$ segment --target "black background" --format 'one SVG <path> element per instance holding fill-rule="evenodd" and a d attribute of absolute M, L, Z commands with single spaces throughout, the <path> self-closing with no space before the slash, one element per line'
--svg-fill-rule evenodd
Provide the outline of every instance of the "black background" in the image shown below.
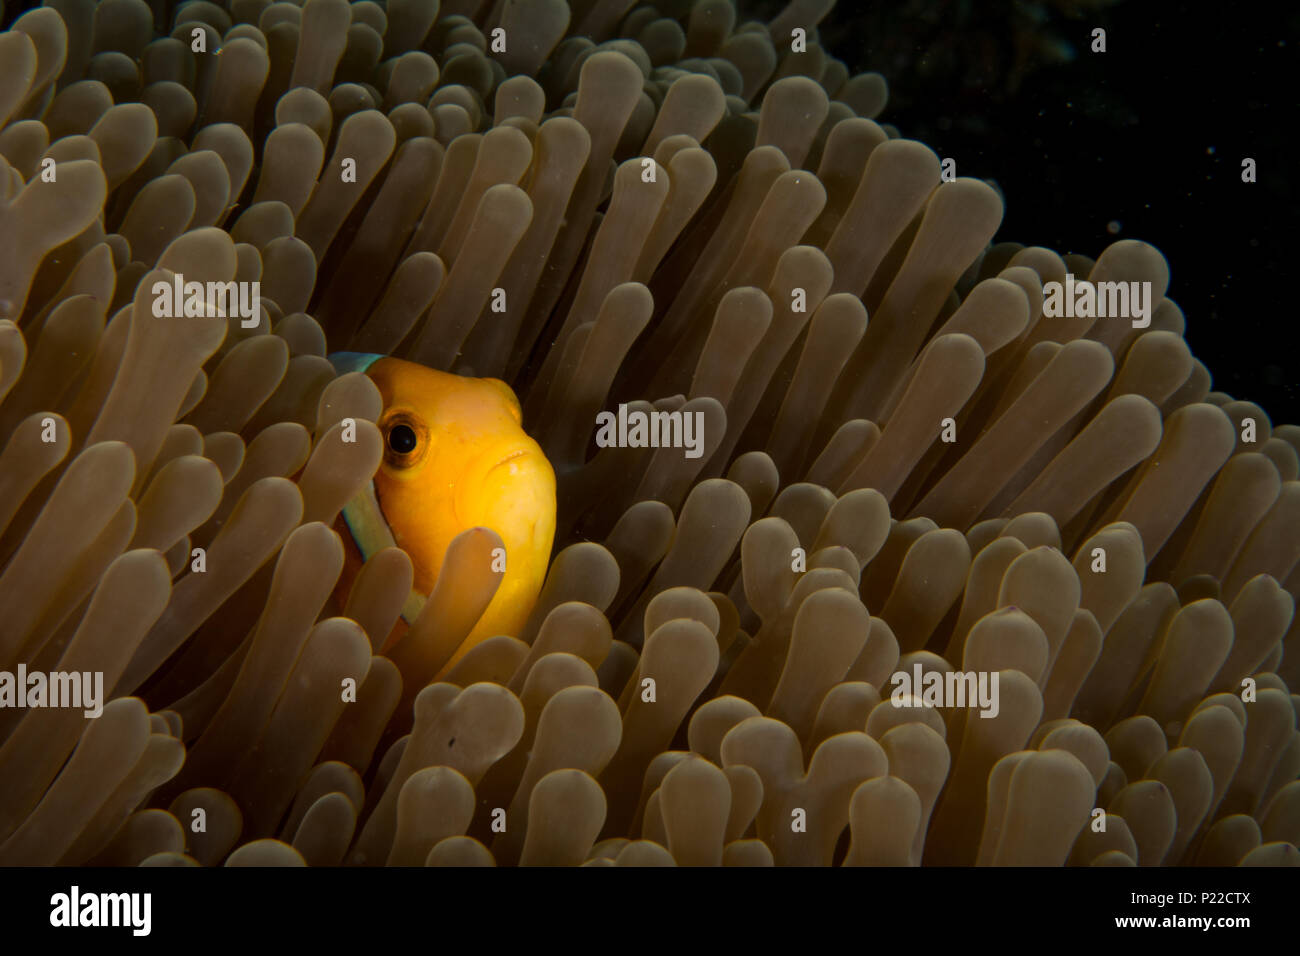
<path fill-rule="evenodd" d="M 388 952 L 405 940 L 424 939 L 434 951 L 543 952 L 581 944 L 633 953 L 820 951 L 870 952 L 884 944 L 891 951 L 963 950 L 1034 951 L 1050 944 L 1141 946 L 1199 950 L 1264 950 L 1294 936 L 1294 877 L 1287 868 L 984 868 L 903 868 L 880 871 L 726 869 L 464 869 L 449 871 L 355 868 L 286 870 L 271 868 L 73 870 L 66 868 L 0 869 L 0 913 L 7 951 L 19 952 L 23 943 L 57 952 L 91 947 L 132 952 L 142 946 L 169 953 L 239 947 L 239 951 Z M 152 933 L 139 939 L 123 928 L 51 928 L 49 921 L 53 893 L 68 893 L 74 883 L 81 893 L 151 892 Z M 1116 917 L 1173 917 L 1249 918 L 1250 927 L 1141 929 L 1115 926 Z M 1132 903 L 1133 894 L 1171 894 L 1246 893 L 1250 902 L 1158 906 Z"/>
<path fill-rule="evenodd" d="M 1115 238 L 1139 238 L 1160 248 L 1171 265 L 1170 297 L 1183 308 L 1191 350 L 1213 373 L 1213 388 L 1263 405 L 1274 424 L 1300 421 L 1300 376 L 1294 281 L 1300 196 L 1295 184 L 1300 66 L 1300 4 L 1218 4 L 1131 0 L 1114 5 L 1059 2 L 1034 4 L 1004 0 L 867 3 L 841 1 L 820 27 L 821 43 L 853 71 L 878 70 L 890 81 L 891 102 L 879 119 L 957 160 L 957 174 L 995 180 L 1006 196 L 1006 215 L 995 241 L 1010 240 L 1096 257 Z M 1017 38 L 1032 32 L 1073 48 L 1072 62 L 1042 66 L 1009 91 Z M 1106 28 L 1107 52 L 1090 53 L 1092 28 Z M 1257 183 L 1241 182 L 1242 158 L 1257 160 Z M 1106 230 L 1112 220 L 1121 224 L 1117 235 Z"/>

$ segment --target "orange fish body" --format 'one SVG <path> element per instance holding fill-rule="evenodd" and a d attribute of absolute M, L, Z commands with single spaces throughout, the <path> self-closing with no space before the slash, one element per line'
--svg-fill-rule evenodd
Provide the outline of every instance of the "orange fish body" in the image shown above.
<path fill-rule="evenodd" d="M 405 550 L 414 565 L 413 594 L 389 643 L 412 623 L 422 601 L 435 587 L 448 545 L 458 534 L 475 527 L 489 528 L 500 537 L 505 550 L 501 583 L 481 619 L 440 672 L 444 673 L 477 643 L 498 634 L 517 636 L 531 612 L 547 571 L 555 528 L 555 481 L 553 469 L 537 443 L 522 430 L 520 406 L 510 387 L 500 380 L 469 378 L 434 370 L 400 359 L 360 353 L 337 353 L 330 358 L 340 372 L 361 371 L 373 380 L 384 405 L 377 423 L 384 441 L 384 457 L 369 490 L 349 503 L 342 516 L 356 552 L 345 568 L 339 591 L 346 595 L 361 561 L 389 543 Z"/>

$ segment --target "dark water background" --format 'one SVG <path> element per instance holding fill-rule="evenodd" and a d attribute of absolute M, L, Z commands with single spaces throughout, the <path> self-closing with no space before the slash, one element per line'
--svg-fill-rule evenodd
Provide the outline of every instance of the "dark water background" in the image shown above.
<path fill-rule="evenodd" d="M 1191 350 L 1212 372 L 1215 389 L 1262 404 L 1275 424 L 1300 422 L 1300 337 L 1296 278 L 1300 225 L 1300 92 L 1300 5 L 1129 0 L 1115 4 L 998 0 L 867 3 L 842 1 L 821 26 L 822 44 L 853 71 L 878 70 L 890 81 L 891 101 L 880 120 L 956 159 L 958 174 L 996 180 L 1006 196 L 1006 214 L 997 238 L 1094 256 L 1115 238 L 1139 238 L 1160 247 L 1171 265 L 1170 296 L 1183 308 Z M 1092 28 L 1106 28 L 1107 53 L 1090 53 Z M 1241 182 L 1241 159 L 1256 159 L 1257 182 Z M 1074 59 L 1052 63 L 1069 47 Z M 1017 56 L 1031 65 L 1016 70 Z"/>

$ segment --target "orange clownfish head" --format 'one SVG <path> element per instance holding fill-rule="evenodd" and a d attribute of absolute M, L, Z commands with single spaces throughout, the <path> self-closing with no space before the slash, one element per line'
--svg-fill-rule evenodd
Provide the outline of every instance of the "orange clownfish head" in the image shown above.
<path fill-rule="evenodd" d="M 447 547 L 456 536 L 469 528 L 486 527 L 498 533 L 505 547 L 505 571 L 495 597 L 449 665 L 477 643 L 496 634 L 518 635 L 531 610 L 545 578 L 555 529 L 556 496 L 554 471 L 538 444 L 522 429 L 520 405 L 510 387 L 499 379 L 462 377 L 399 359 L 373 354 L 342 352 L 329 357 L 339 373 L 364 372 L 377 386 L 384 404 L 377 425 L 385 442 L 383 460 L 369 488 L 344 507 L 342 517 L 363 562 L 381 548 L 395 544 L 406 552 L 414 565 L 413 596 L 403 609 L 402 619 L 409 625 L 437 581 Z"/>

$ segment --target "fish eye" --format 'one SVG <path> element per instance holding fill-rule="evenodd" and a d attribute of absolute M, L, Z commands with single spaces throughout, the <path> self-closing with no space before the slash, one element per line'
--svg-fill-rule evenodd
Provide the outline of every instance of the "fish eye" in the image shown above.
<path fill-rule="evenodd" d="M 418 441 L 416 433 L 410 425 L 403 423 L 397 423 L 389 430 L 387 439 L 389 448 L 397 455 L 408 455 L 417 448 Z"/>

